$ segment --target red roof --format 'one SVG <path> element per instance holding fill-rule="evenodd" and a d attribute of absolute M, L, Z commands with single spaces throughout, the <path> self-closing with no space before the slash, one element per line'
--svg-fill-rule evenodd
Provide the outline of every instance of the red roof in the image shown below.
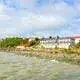
<path fill-rule="evenodd" d="M 72 38 L 80 38 L 80 36 L 75 36 Z"/>

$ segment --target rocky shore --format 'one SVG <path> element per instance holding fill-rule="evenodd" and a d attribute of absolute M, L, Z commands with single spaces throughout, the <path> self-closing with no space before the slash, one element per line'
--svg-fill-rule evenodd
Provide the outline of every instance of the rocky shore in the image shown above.
<path fill-rule="evenodd" d="M 80 54 L 75 52 L 70 51 L 72 50 L 58 49 L 50 49 L 36 48 L 27 48 L 24 50 L 12 48 L 7 48 L 3 49 L 0 49 L 0 52 L 6 52 L 13 53 L 17 55 L 30 56 L 35 56 L 40 58 L 53 59 L 60 61 L 67 62 L 68 63 L 80 65 Z"/>
<path fill-rule="evenodd" d="M 68 63 L 62 62 L 61 62 L 54 60 L 41 59 L 37 57 L 31 56 L 33 57 L 27 56 L 27 57 L 20 55 L 19 56 L 14 54 L 15 53 L 11 53 L 11 54 L 8 52 L 0 52 L 0 80 L 80 80 L 80 66 L 76 65 L 66 64 Z"/>

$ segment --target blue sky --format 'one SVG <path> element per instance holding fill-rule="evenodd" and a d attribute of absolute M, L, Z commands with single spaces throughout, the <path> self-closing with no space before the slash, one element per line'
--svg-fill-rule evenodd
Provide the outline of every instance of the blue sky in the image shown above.
<path fill-rule="evenodd" d="M 7 36 L 24 36 L 22 37 L 31 36 L 43 36 L 41 37 L 46 36 L 58 36 L 56 35 L 63 36 L 68 36 L 79 35 L 80 33 L 80 0 L 0 0 L 0 38 L 3 38 Z"/>

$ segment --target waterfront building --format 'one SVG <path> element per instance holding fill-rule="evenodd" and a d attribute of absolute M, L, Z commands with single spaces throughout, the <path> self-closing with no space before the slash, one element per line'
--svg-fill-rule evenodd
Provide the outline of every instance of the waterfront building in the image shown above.
<path fill-rule="evenodd" d="M 59 37 L 58 43 L 58 47 L 61 48 L 67 48 L 67 49 L 71 47 L 75 44 L 75 39 L 71 37 L 61 37 L 60 39 Z"/>
<path fill-rule="evenodd" d="M 76 39 L 75 40 L 75 44 L 76 44 L 80 42 L 80 36 L 76 36 L 72 38 Z"/>
<path fill-rule="evenodd" d="M 46 48 L 55 48 L 55 44 L 56 46 L 55 42 L 56 42 L 55 38 L 42 38 L 40 42 L 42 44 L 40 45 Z"/>
<path fill-rule="evenodd" d="M 41 43 L 41 47 L 42 46 L 45 48 L 68 48 L 72 47 L 75 43 L 75 39 L 71 37 L 59 37 L 55 38 L 42 38 L 40 42 Z"/>

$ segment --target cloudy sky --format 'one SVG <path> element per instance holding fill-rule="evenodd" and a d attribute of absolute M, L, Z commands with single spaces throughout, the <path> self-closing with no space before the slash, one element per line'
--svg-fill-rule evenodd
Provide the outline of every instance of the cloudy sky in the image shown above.
<path fill-rule="evenodd" d="M 80 33 L 80 0 L 0 0 L 0 38 L 2 38 L 8 36 L 24 36 L 22 37 L 31 36 L 48 36 L 50 35 L 55 36 L 57 35 L 62 36 L 66 36 L 79 35 Z"/>

